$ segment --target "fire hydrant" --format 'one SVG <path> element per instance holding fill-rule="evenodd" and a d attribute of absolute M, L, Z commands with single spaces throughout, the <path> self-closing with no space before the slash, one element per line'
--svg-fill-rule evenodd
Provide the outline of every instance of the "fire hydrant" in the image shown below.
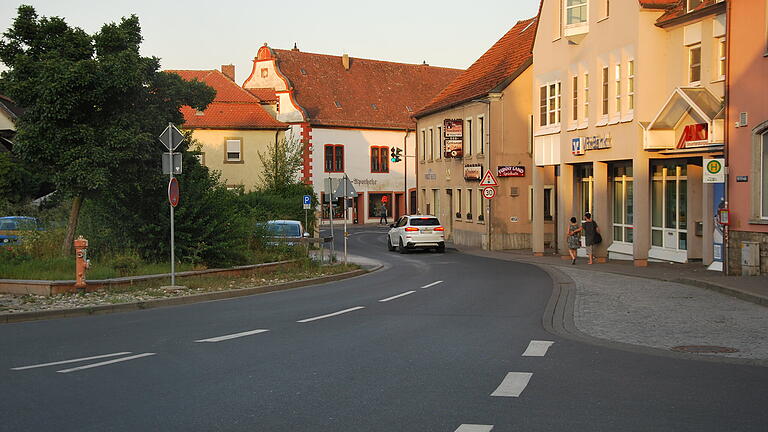
<path fill-rule="evenodd" d="M 86 286 L 85 273 L 90 266 L 90 261 L 87 257 L 87 253 L 88 241 L 81 236 L 74 240 L 74 246 L 76 254 L 76 277 L 75 288 L 79 291 L 84 291 Z"/>

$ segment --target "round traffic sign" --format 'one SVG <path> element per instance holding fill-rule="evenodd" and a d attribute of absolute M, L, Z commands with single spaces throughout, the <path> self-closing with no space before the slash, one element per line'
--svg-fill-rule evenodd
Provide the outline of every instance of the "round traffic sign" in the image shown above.
<path fill-rule="evenodd" d="M 494 198 L 496 194 L 496 190 L 494 188 L 490 187 L 487 187 L 483 189 L 483 194 L 484 198 L 489 199 L 490 199 Z"/>
<path fill-rule="evenodd" d="M 708 162 L 706 167 L 709 174 L 717 174 L 721 171 L 722 167 L 722 164 L 717 160 L 713 159 Z"/>
<path fill-rule="evenodd" d="M 180 195 L 178 181 L 175 177 L 169 181 L 168 188 L 168 198 L 171 206 L 176 207 L 178 204 L 180 199 Z"/>

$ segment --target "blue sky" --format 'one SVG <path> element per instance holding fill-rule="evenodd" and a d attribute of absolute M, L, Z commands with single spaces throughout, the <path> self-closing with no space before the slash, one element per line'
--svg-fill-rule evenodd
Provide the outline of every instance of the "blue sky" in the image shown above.
<path fill-rule="evenodd" d="M 483 0 L 476 3 L 463 1 L 416 1 L 392 0 L 380 3 L 346 0 L 243 1 L 239 0 L 170 2 L 141 0 L 123 1 L 101 0 L 29 0 L 25 2 L 3 0 L 0 4 L 0 31 L 4 32 L 11 25 L 18 6 L 23 3 L 34 5 L 39 15 L 64 17 L 69 24 L 94 32 L 105 22 L 118 21 L 121 17 L 136 14 L 140 19 L 144 37 L 143 54 L 161 57 L 163 69 L 211 69 L 230 63 L 236 64 L 236 80 L 241 83 L 248 75 L 258 47 L 267 42 L 274 48 L 292 48 L 295 41 L 302 51 L 339 55 L 347 52 L 350 56 L 410 63 L 426 62 L 438 66 L 466 68 L 518 21 L 536 15 L 540 0 Z"/>

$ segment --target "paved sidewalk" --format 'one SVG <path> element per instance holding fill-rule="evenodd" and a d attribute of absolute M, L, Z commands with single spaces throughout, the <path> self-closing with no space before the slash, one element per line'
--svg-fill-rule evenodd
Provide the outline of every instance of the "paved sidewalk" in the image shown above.
<path fill-rule="evenodd" d="M 491 252 L 473 248 L 459 247 L 461 252 L 505 260 L 523 261 L 557 268 L 554 273 L 564 274 L 573 281 L 573 294 L 565 296 L 571 304 L 565 307 L 578 333 L 600 340 L 656 349 L 671 353 L 673 348 L 683 346 L 713 346 L 733 349 L 737 352 L 700 355 L 708 357 L 740 359 L 768 366 L 768 306 L 768 302 L 760 304 L 762 298 L 768 299 L 768 278 L 762 277 L 749 278 L 709 275 L 696 264 L 651 263 L 647 268 L 638 268 L 624 262 L 587 265 L 583 257 L 577 266 L 557 256 L 534 257 L 528 253 L 509 251 Z M 722 292 L 747 296 L 750 302 Z M 701 286 L 692 286 L 690 281 L 697 282 Z M 711 290 L 700 287 L 715 288 L 716 283 L 719 289 Z"/>

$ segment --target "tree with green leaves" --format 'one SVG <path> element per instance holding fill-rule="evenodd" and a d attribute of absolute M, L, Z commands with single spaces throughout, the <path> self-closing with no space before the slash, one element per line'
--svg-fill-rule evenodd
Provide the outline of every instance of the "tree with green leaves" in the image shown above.
<path fill-rule="evenodd" d="M 263 170 L 260 174 L 260 188 L 265 191 L 278 191 L 301 183 L 300 176 L 300 170 L 302 166 L 303 160 L 304 145 L 290 133 L 268 145 L 264 152 L 260 151 L 258 153 L 259 158 L 263 166 Z"/>
<path fill-rule="evenodd" d="M 111 197 L 129 197 L 161 180 L 159 134 L 169 122 L 180 124 L 183 120 L 179 107 L 186 105 L 202 110 L 214 99 L 215 91 L 203 83 L 183 81 L 178 75 L 161 72 L 159 58 L 140 56 L 139 49 L 142 39 L 138 17 L 134 16 L 104 26 L 92 36 L 79 28 L 70 26 L 60 17 L 39 17 L 32 6 L 20 6 L 13 24 L 0 38 L 0 61 L 9 69 L 0 74 L 0 91 L 13 99 L 26 110 L 19 119 L 13 150 L 23 161 L 49 171 L 58 191 L 74 198 L 62 250 L 70 253 L 82 202 L 108 192 Z"/>

